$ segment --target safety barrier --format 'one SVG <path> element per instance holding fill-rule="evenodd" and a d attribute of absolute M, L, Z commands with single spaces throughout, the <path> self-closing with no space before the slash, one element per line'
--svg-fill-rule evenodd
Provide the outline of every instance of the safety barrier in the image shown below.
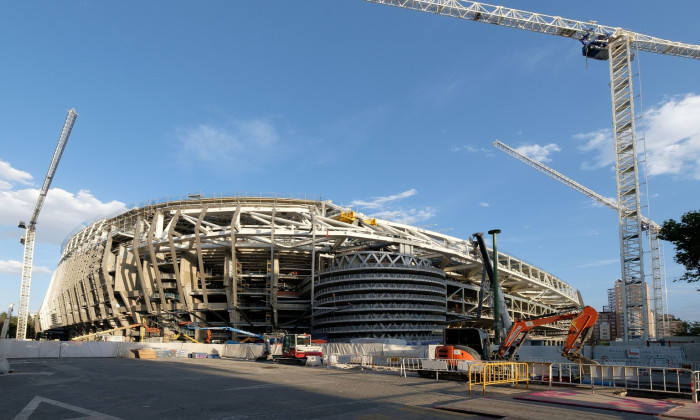
<path fill-rule="evenodd" d="M 468 361 L 444 360 L 421 358 L 407 358 L 401 358 L 400 376 L 406 377 L 408 372 L 418 372 L 422 377 L 426 374 L 435 375 L 435 379 L 439 380 L 440 374 L 460 374 L 467 375 L 469 368 L 473 363 Z"/>
<path fill-rule="evenodd" d="M 362 367 L 367 369 L 376 370 L 380 370 L 397 371 L 401 369 L 402 360 L 407 357 L 399 356 L 363 356 L 362 361 Z"/>
<path fill-rule="evenodd" d="M 486 386 L 491 385 L 508 383 L 512 384 L 517 388 L 519 382 L 525 382 L 527 390 L 529 387 L 529 367 L 527 363 L 517 362 L 489 362 L 485 363 L 475 363 L 470 366 L 468 372 L 468 383 L 469 395 L 471 395 L 472 387 L 476 385 L 482 385 L 482 395 L 485 395 Z"/>
<path fill-rule="evenodd" d="M 694 404 L 698 402 L 698 389 L 700 385 L 700 371 L 693 371 L 689 369 L 640 366 L 606 365 L 566 363 L 552 363 L 549 368 L 549 374 L 547 380 L 551 389 L 553 383 L 567 383 L 579 385 L 590 385 L 592 392 L 596 386 L 603 387 L 623 388 L 627 390 L 633 390 L 660 393 L 684 394 L 690 396 Z"/>

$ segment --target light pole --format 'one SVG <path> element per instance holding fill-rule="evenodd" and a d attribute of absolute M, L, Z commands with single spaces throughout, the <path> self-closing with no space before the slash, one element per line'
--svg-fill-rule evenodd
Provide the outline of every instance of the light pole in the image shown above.
<path fill-rule="evenodd" d="M 492 293 L 493 297 L 493 313 L 495 325 L 495 344 L 500 344 L 500 325 L 501 321 L 500 317 L 499 298 L 498 267 L 497 236 L 502 231 L 499 229 L 489 230 L 488 233 L 492 235 L 493 271 Z"/>

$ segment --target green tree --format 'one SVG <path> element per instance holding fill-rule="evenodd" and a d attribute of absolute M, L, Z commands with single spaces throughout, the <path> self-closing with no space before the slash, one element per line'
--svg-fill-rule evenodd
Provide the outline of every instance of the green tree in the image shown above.
<path fill-rule="evenodd" d="M 673 243 L 676 250 L 676 254 L 673 260 L 685 267 L 686 271 L 678 280 L 691 283 L 700 281 L 700 211 L 690 211 L 682 215 L 680 223 L 671 219 L 664 222 L 658 236 L 661 239 Z"/>
<path fill-rule="evenodd" d="M 26 339 L 34 339 L 36 335 L 36 331 L 34 325 L 35 317 L 29 315 L 27 327 Z M 18 317 L 13 315 L 10 319 L 8 331 L 8 338 L 15 338 L 17 329 Z M 2 325 L 7 317 L 7 312 L 0 312 L 0 330 L 2 329 Z"/>
<path fill-rule="evenodd" d="M 689 322 L 683 321 L 671 332 L 673 336 L 700 336 L 700 322 L 693 321 Z"/>

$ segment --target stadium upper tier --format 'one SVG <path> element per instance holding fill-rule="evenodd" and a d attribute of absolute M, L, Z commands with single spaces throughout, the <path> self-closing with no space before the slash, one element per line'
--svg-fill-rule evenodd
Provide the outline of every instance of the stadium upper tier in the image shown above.
<path fill-rule="evenodd" d="M 231 327 L 259 333 L 278 331 L 310 331 L 327 336 L 331 341 L 344 341 L 356 337 L 403 338 L 409 341 L 435 341 L 447 323 L 479 324 L 492 317 L 488 298 L 484 301 L 481 321 L 476 319 L 483 264 L 471 241 L 404 224 L 367 217 L 327 201 L 269 198 L 234 197 L 165 202 L 133 209 L 115 217 L 95 221 L 67 241 L 38 315 L 37 330 L 59 332 L 69 337 L 143 324 L 154 334 L 175 336 L 189 332 L 182 327 L 190 323 L 213 327 Z M 536 316 L 583 304 L 579 293 L 568 284 L 542 270 L 499 251 L 498 272 L 510 315 L 515 318 Z M 210 339 L 231 339 L 230 330 L 211 330 Z"/>

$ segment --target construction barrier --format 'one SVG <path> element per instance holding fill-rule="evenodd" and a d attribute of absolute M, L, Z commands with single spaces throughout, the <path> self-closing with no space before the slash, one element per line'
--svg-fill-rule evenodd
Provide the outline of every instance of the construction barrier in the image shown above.
<path fill-rule="evenodd" d="M 414 372 L 434 375 L 435 379 L 439 379 L 440 374 L 461 374 L 466 375 L 473 362 L 467 361 L 430 359 L 424 358 L 401 358 L 400 376 L 406 377 L 408 372 Z"/>
<path fill-rule="evenodd" d="M 471 395 L 472 387 L 478 385 L 482 385 L 482 394 L 485 396 L 486 386 L 498 384 L 512 384 L 517 388 L 519 382 L 525 382 L 529 390 L 529 367 L 527 363 L 517 362 L 489 362 L 487 363 L 476 363 L 469 366 L 468 375 L 468 383 L 469 395 Z"/>
<path fill-rule="evenodd" d="M 693 371 L 689 369 L 640 366 L 608 365 L 565 363 L 552 363 L 547 380 L 551 389 L 553 383 L 566 383 L 589 386 L 593 393 L 596 386 L 603 387 L 621 388 L 627 390 L 643 391 L 657 393 L 668 393 L 689 395 L 694 404 L 698 402 L 698 388 L 700 384 L 700 371 Z"/>

